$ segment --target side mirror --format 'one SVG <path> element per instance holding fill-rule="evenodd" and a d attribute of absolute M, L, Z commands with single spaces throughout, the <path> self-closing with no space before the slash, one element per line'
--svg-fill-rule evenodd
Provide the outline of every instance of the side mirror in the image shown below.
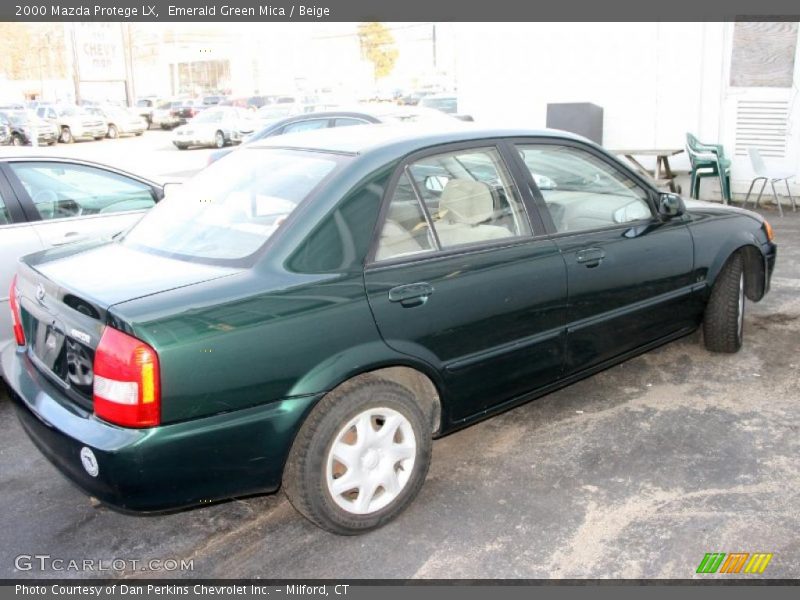
<path fill-rule="evenodd" d="M 161 199 L 168 198 L 176 195 L 176 194 L 180 189 L 182 185 L 182 182 L 175 182 L 173 181 L 164 183 L 162 187 Z"/>
<path fill-rule="evenodd" d="M 429 191 L 434 192 L 442 192 L 449 181 L 448 177 L 441 175 L 430 175 L 425 177 L 424 183 L 424 187 Z"/>
<path fill-rule="evenodd" d="M 683 200 L 679 195 L 670 193 L 663 193 L 659 195 L 658 204 L 658 212 L 661 217 L 668 219 L 678 217 L 684 214 L 686 210 Z"/>

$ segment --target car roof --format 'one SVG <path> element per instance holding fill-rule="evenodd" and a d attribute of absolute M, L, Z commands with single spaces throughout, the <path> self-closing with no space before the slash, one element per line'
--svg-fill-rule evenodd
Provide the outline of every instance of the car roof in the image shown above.
<path fill-rule="evenodd" d="M 489 129 L 471 125 L 454 119 L 452 125 L 444 125 L 437 122 L 436 127 L 432 127 L 431 123 L 379 124 L 357 127 L 328 128 L 287 134 L 264 139 L 248 145 L 249 148 L 279 148 L 302 149 L 343 154 L 360 155 L 379 150 L 389 150 L 400 156 L 431 146 L 441 144 L 474 141 L 485 139 L 525 137 L 544 137 L 586 141 L 583 137 L 560 130 L 536 129 Z"/>

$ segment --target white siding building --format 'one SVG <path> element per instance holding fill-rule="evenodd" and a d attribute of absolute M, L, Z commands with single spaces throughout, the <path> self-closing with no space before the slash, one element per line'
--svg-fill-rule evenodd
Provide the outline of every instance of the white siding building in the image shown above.
<path fill-rule="evenodd" d="M 800 78 L 796 23 L 527 23 L 519 24 L 458 24 L 456 38 L 460 110 L 486 123 L 545 127 L 548 103 L 591 102 L 604 108 L 604 145 L 608 148 L 684 148 L 687 130 L 705 142 L 722 142 L 733 161 L 732 174 L 734 192 L 746 192 L 752 173 L 746 147 L 753 144 L 760 148 L 768 164 L 800 172 L 800 112 L 797 95 Z M 673 160 L 673 168 L 689 170 L 688 158 L 683 153 Z"/>

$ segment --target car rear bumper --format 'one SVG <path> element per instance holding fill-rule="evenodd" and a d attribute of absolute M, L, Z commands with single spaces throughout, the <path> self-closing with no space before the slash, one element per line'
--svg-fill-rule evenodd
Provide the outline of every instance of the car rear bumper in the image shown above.
<path fill-rule="evenodd" d="M 297 397 L 229 413 L 146 429 L 123 428 L 106 423 L 72 402 L 52 383 L 36 370 L 24 352 L 12 344 L 2 350 L 0 361 L 21 424 L 36 446 L 63 474 L 87 493 L 110 505 L 128 511 L 162 511 L 251 494 L 275 491 L 280 485 L 283 467 L 295 434 L 307 412 L 319 396 Z M 91 475 L 84 466 L 81 455 L 85 447 L 91 450 L 98 468 L 96 476 Z"/>

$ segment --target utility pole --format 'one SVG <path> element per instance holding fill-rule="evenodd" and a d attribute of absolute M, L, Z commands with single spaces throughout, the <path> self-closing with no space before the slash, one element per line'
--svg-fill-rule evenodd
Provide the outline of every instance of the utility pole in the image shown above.
<path fill-rule="evenodd" d="M 438 72 L 437 48 L 437 40 L 436 23 L 432 23 L 432 36 L 431 38 L 432 42 L 433 64 L 434 70 Z"/>
<path fill-rule="evenodd" d="M 81 98 L 80 89 L 80 73 L 78 57 L 78 53 L 76 35 L 76 23 L 71 23 L 70 32 L 72 55 L 72 67 L 75 96 L 75 104 L 80 105 Z"/>

